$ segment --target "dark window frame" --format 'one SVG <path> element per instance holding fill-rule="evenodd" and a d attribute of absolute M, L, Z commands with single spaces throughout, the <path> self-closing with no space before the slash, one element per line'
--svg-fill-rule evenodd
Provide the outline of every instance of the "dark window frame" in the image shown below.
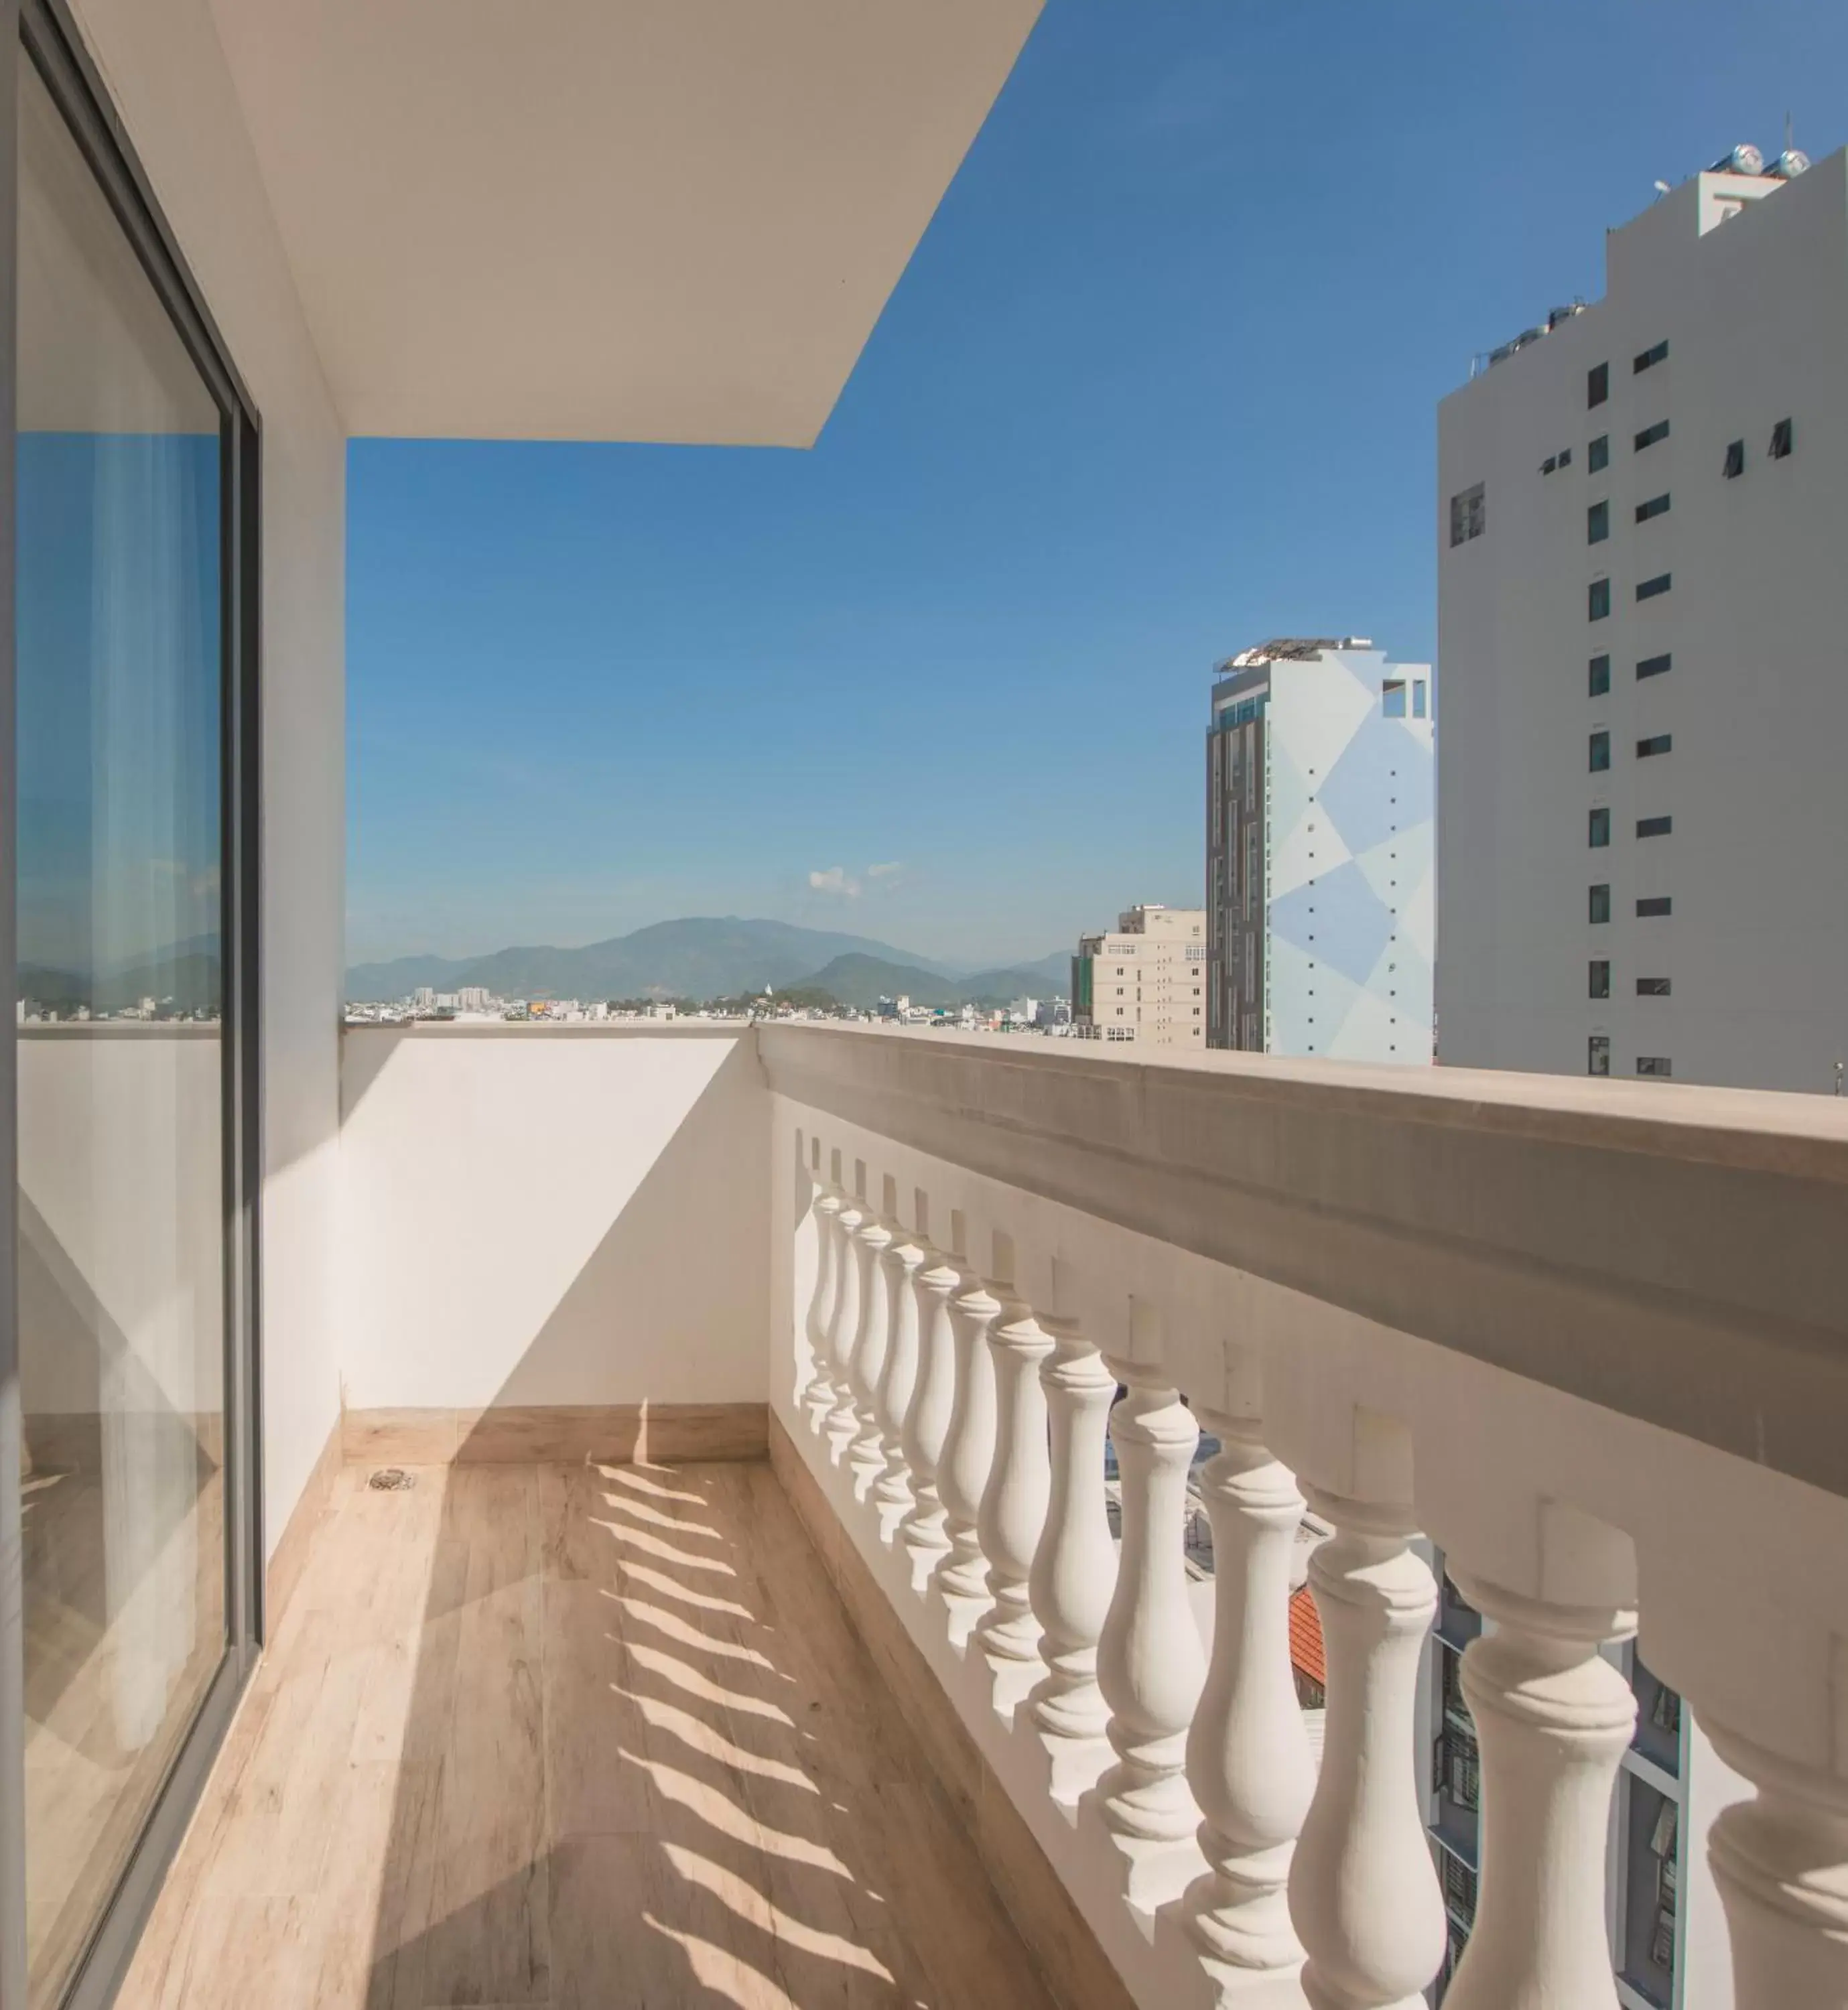
<path fill-rule="evenodd" d="M 1587 409 L 1596 408 L 1608 401 L 1609 364 L 1606 361 L 1591 367 L 1587 373 Z"/>
<path fill-rule="evenodd" d="M 1635 598 L 1640 602 L 1665 595 L 1672 590 L 1672 576 L 1671 573 L 1665 573 L 1638 583 L 1635 591 Z"/>
<path fill-rule="evenodd" d="M 1638 660 L 1635 666 L 1635 677 L 1639 680 L 1645 680 L 1670 672 L 1672 668 L 1672 652 L 1669 652 Z"/>
<path fill-rule="evenodd" d="M 1588 694 L 1594 698 L 1608 694 L 1611 688 L 1610 658 L 1608 654 L 1600 654 L 1589 658 L 1587 676 Z"/>
<path fill-rule="evenodd" d="M 1636 356 L 1633 360 L 1633 375 L 1643 374 L 1667 360 L 1669 354 L 1669 342 L 1664 339 Z"/>
<path fill-rule="evenodd" d="M 225 1652 L 96 1922 L 60 2010 L 97 2010 L 113 1999 L 267 1638 L 261 1417 L 262 1199 L 261 971 L 262 431 L 261 417 L 127 137 L 127 129 L 62 0 L 19 0 L 17 35 L 0 39 L 9 67 L 0 81 L 9 125 L 1 197 L 16 214 L 18 190 L 14 128 L 20 64 L 32 65 L 73 135 L 106 203 L 220 414 L 220 756 L 222 1194 L 225 1213 L 223 1454 L 226 1467 Z M 11 523 L 16 507 L 15 407 L 9 396 L 0 442 L 0 507 Z M 0 639 L 0 710 L 10 736 L 16 704 L 15 632 L 10 618 Z M 17 1307 L 9 1293 L 0 1306 L 0 1381 L 17 1375 Z M 0 1204 L 0 1236 L 16 1238 L 16 1154 Z M 17 1054 L 9 1056 L 0 1109 L 10 1130 Z M 9 385 L 17 366 L 12 313 L 1 317 Z M 0 564 L 6 600 L 12 604 L 13 542 L 8 537 Z M 16 874 L 16 836 L 9 818 L 3 870 Z M 23 1726 L 0 1726 L 0 1745 L 17 1743 Z M 18 1613 L 17 1577 L 0 1593 Z"/>
<path fill-rule="evenodd" d="M 1633 435 L 1633 451 L 1639 453 L 1670 436 L 1670 421 L 1665 417 Z"/>

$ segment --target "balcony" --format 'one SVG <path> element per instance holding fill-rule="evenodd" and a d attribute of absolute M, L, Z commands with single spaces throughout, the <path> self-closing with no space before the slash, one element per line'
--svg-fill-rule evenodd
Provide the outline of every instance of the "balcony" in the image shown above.
<path fill-rule="evenodd" d="M 1211 1058 L 1149 1065 L 1058 1043 L 794 1026 L 349 1032 L 344 1043 L 338 1243 L 346 1413 L 271 1562 L 271 1638 L 128 1977 L 126 2004 L 841 2004 L 1410 2006 L 1446 1960 L 1445 1898 L 1427 1836 L 1419 1668 L 1439 1601 L 1432 1556 L 1487 1625 L 1462 1649 L 1460 1687 L 1479 1742 L 1482 1875 L 1452 2010 L 1615 2003 L 1605 1878 L 1612 1785 L 1637 1725 L 1623 1642 L 1683 1700 L 1704 1757 L 1683 1816 L 1688 2002 L 1781 2010 L 1848 2001 L 1848 1571 L 1843 1333 L 1848 1122 L 1837 1104 L 1790 1096 Z M 1326 1647 L 1326 1716 L 1313 1743 L 1288 1661 L 1290 1562 L 1306 1501 L 1333 1532 L 1308 1567 Z M 1188 1589 L 1189 1478 L 1203 1432 L 1219 1447 L 1198 1471 L 1214 1562 L 1210 1611 Z M 1120 1479 L 1120 1540 L 1106 1504 L 1107 1432 Z"/>

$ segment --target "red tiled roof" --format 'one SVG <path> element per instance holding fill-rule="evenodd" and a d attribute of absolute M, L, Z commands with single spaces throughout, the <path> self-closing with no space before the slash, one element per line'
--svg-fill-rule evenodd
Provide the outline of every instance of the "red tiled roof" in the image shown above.
<path fill-rule="evenodd" d="M 1299 1673 L 1317 1683 L 1325 1685 L 1326 1674 L 1324 1641 L 1318 1614 L 1311 1591 L 1306 1584 L 1292 1594 L 1289 1603 L 1289 1641 L 1292 1667 Z"/>

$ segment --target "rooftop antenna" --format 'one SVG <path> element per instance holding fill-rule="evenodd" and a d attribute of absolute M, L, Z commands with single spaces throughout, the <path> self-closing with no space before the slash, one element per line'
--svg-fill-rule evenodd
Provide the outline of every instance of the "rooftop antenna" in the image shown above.
<path fill-rule="evenodd" d="M 1657 178 L 1653 183 L 1658 199 L 1672 193 L 1671 185 L 1664 180 Z"/>
<path fill-rule="evenodd" d="M 1793 148 L 1793 123 L 1792 113 L 1787 109 L 1785 118 L 1784 149 L 1786 153 Z"/>

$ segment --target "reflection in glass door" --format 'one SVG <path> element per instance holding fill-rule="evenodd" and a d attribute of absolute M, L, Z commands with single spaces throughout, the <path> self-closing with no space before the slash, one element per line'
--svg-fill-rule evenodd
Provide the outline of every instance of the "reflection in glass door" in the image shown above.
<path fill-rule="evenodd" d="M 236 791 L 227 787 L 226 491 L 234 462 L 233 421 L 202 373 L 39 69 L 19 61 L 16 620 L 19 1370 L 21 1395 L 27 1940 L 31 2005 L 59 2005 L 79 1976 L 234 1652 L 236 1451 L 227 1343 L 235 1179 L 235 1078 L 227 1067 L 227 852 Z"/>

